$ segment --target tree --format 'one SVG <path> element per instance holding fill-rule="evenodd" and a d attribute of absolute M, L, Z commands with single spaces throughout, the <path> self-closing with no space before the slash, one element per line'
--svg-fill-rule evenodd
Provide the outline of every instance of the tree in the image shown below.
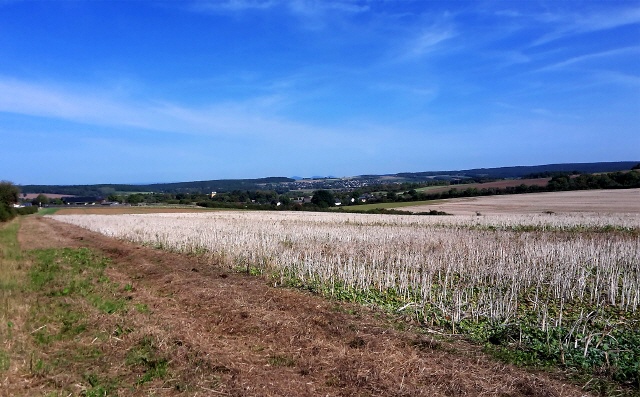
<path fill-rule="evenodd" d="M 13 183 L 6 181 L 0 181 L 0 202 L 10 206 L 18 202 L 19 197 L 20 193 L 19 189 Z"/>
<path fill-rule="evenodd" d="M 9 220 L 15 217 L 16 213 L 15 209 L 13 208 L 13 204 L 17 204 L 20 193 L 18 188 L 10 182 L 6 181 L 0 181 L 0 222 L 4 222 Z"/>
<path fill-rule="evenodd" d="M 335 205 L 335 200 L 334 196 L 332 192 L 328 190 L 318 190 L 314 192 L 312 197 L 311 202 L 319 207 L 323 208 L 330 207 Z"/>
<path fill-rule="evenodd" d="M 291 201 L 291 200 L 288 196 L 284 195 L 281 195 L 279 198 L 280 203 L 285 207 L 290 205 Z"/>
<path fill-rule="evenodd" d="M 110 194 L 107 198 L 108 201 L 112 202 L 116 202 L 120 203 L 124 202 L 124 200 L 123 196 L 115 194 Z"/>
<path fill-rule="evenodd" d="M 144 199 L 143 195 L 139 194 L 132 194 L 127 197 L 127 202 L 132 205 L 136 205 L 141 203 L 145 200 Z"/>
<path fill-rule="evenodd" d="M 386 197 L 386 200 L 390 202 L 393 202 L 398 200 L 397 194 L 396 193 L 392 191 L 388 191 L 385 197 Z"/>
<path fill-rule="evenodd" d="M 49 198 L 45 195 L 43 194 L 39 194 L 37 197 L 32 200 L 32 204 L 37 206 L 49 204 L 50 202 Z"/>

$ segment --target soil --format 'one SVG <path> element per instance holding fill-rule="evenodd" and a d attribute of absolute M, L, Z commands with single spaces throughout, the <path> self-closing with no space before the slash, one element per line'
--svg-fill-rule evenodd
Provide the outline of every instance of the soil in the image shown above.
<path fill-rule="evenodd" d="M 402 210 L 417 212 L 432 210 L 444 211 L 456 215 L 474 215 L 478 212 L 485 215 L 494 214 L 514 214 L 543 213 L 549 211 L 556 213 L 598 213 L 602 214 L 623 213 L 629 213 L 640 214 L 640 189 L 621 189 L 617 190 L 598 190 L 553 192 L 462 198 L 444 200 L 431 204 L 402 207 Z"/>
<path fill-rule="evenodd" d="M 516 187 L 521 185 L 532 186 L 538 186 L 543 187 L 547 185 L 551 178 L 537 178 L 535 179 L 500 180 L 497 181 L 481 183 L 464 183 L 458 185 L 454 184 L 438 187 L 428 187 L 424 192 L 427 194 L 432 194 L 446 192 L 452 189 L 457 189 L 459 192 L 470 188 L 474 188 L 480 190 L 493 188 L 504 189 L 508 187 Z"/>
<path fill-rule="evenodd" d="M 298 290 L 272 287 L 264 278 L 238 273 L 206 262 L 201 258 L 171 253 L 116 240 L 73 226 L 40 217 L 24 218 L 18 238 L 23 249 L 54 247 L 88 247 L 110 258 L 107 276 L 123 285 L 132 284 L 130 300 L 147 304 L 151 314 L 135 316 L 135 329 L 110 341 L 105 353 L 114 371 L 121 371 L 130 341 L 144 334 L 152 334 L 160 347 L 171 353 L 170 370 L 172 378 L 155 385 L 152 391 L 124 391 L 122 395 L 274 396 L 581 396 L 587 394 L 557 373 L 545 372 L 535 373 L 496 361 L 482 353 L 478 347 L 453 337 L 445 337 L 432 330 L 390 316 L 374 308 L 330 300 Z M 114 326 L 107 318 L 102 320 L 105 328 Z"/>

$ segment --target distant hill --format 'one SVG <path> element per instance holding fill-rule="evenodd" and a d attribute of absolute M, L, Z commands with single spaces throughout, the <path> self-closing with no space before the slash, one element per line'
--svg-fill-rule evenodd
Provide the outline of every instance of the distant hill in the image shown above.
<path fill-rule="evenodd" d="M 421 179 L 426 177 L 447 176 L 455 176 L 476 178 L 481 177 L 493 179 L 510 179 L 526 177 L 538 174 L 540 175 L 552 173 L 567 172 L 592 173 L 611 172 L 629 170 L 640 162 L 638 161 L 626 161 L 622 162 L 573 163 L 553 164 L 530 166 L 518 166 L 491 168 L 481 168 L 452 171 L 439 171 L 392 174 L 396 176 L 414 179 Z"/>
<path fill-rule="evenodd" d="M 274 190 L 281 192 L 303 188 L 318 189 L 347 189 L 361 186 L 401 182 L 426 182 L 440 179 L 445 180 L 458 180 L 466 178 L 483 179 L 516 179 L 528 177 L 547 177 L 559 172 L 597 173 L 629 170 L 640 162 L 640 161 L 624 161 L 622 162 L 573 163 L 471 169 L 463 170 L 414 172 L 379 175 L 364 175 L 346 178 L 314 177 L 315 181 L 299 180 L 301 178 L 271 177 L 255 179 L 230 179 L 184 182 L 129 185 L 123 184 L 67 185 L 27 185 L 19 186 L 22 193 L 41 193 L 83 196 L 99 196 L 104 197 L 114 193 L 150 192 L 157 193 L 192 193 L 227 192 L 235 190 Z"/>
<path fill-rule="evenodd" d="M 240 179 L 218 180 L 166 183 L 161 183 L 142 185 L 112 184 L 80 185 L 24 185 L 19 187 L 22 193 L 46 193 L 65 194 L 81 196 L 107 196 L 110 194 L 118 192 L 125 193 L 142 192 L 165 193 L 180 193 L 203 192 L 245 190 L 271 190 L 276 188 L 280 184 L 286 182 L 293 182 L 294 180 L 290 178 L 280 177 L 266 177 L 268 178 L 250 179 Z"/>

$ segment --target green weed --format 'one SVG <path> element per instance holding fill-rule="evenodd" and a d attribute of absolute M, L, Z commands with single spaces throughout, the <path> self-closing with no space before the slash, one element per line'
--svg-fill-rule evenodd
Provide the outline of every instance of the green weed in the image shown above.
<path fill-rule="evenodd" d="M 157 347 L 152 336 L 146 336 L 128 352 L 125 364 L 143 368 L 144 373 L 138 380 L 137 384 L 142 384 L 157 378 L 161 379 L 166 376 L 168 368 L 168 361 L 166 358 L 159 356 Z"/>
<path fill-rule="evenodd" d="M 9 370 L 10 366 L 10 358 L 9 353 L 1 349 L 0 350 L 0 371 L 5 371 Z"/>
<path fill-rule="evenodd" d="M 291 367 L 295 365 L 295 360 L 292 358 L 285 355 L 271 355 L 268 359 L 268 363 L 273 366 L 276 367 Z"/>
<path fill-rule="evenodd" d="M 12 261 L 18 261 L 22 259 L 22 253 L 17 238 L 17 234 L 20 224 L 15 220 L 0 228 L 0 259 Z"/>
<path fill-rule="evenodd" d="M 101 377 L 95 373 L 92 372 L 83 374 L 83 379 L 89 386 L 83 393 L 83 397 L 104 397 L 113 395 L 117 395 L 117 390 L 119 386 L 118 382 L 116 381 Z"/>

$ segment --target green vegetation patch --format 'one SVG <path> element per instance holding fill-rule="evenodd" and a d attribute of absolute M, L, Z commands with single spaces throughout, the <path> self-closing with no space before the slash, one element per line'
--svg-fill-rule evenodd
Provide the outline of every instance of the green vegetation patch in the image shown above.
<path fill-rule="evenodd" d="M 38 300 L 32 308 L 32 323 L 39 326 L 32 333 L 34 339 L 40 345 L 46 345 L 56 341 L 68 340 L 87 331 L 86 312 L 81 302 L 86 302 L 103 313 L 110 314 L 126 311 L 126 299 L 113 294 L 117 291 L 117 286 L 109 281 L 104 275 L 104 271 L 109 261 L 86 248 L 64 248 L 60 249 L 48 249 L 32 251 L 33 264 L 28 272 L 30 290 L 50 298 L 46 300 Z M 69 300 L 63 298 L 73 298 Z"/>
<path fill-rule="evenodd" d="M 10 366 L 10 357 L 8 353 L 9 352 L 3 351 L 5 350 L 0 349 L 0 372 L 9 370 Z"/>
<path fill-rule="evenodd" d="M 156 336 L 145 336 L 140 340 L 134 339 L 136 315 L 149 315 L 151 309 L 143 303 L 131 301 L 131 293 L 135 288 L 130 284 L 120 285 L 107 277 L 106 270 L 110 263 L 109 259 L 87 248 L 63 248 L 22 251 L 17 240 L 20 218 L 0 225 L 0 340 L 10 342 L 0 346 L 0 373 L 10 386 L 18 384 L 11 379 L 36 376 L 44 386 L 38 393 L 48 395 L 116 396 L 150 388 L 149 382 L 168 377 L 171 354 L 159 347 Z M 64 385 L 57 381 L 63 373 L 66 380 Z M 10 394 L 16 390 L 6 390 Z"/>
<path fill-rule="evenodd" d="M 336 210 L 340 209 L 349 212 L 354 211 L 366 211 L 378 209 L 390 209 L 406 207 L 415 206 L 434 205 L 439 204 L 443 202 L 443 200 L 429 200 L 425 201 L 419 201 L 397 202 L 386 202 L 370 204 L 365 204 L 342 207 L 335 207 L 331 209 Z"/>
<path fill-rule="evenodd" d="M 42 208 L 38 211 L 38 215 L 41 216 L 48 215 L 52 215 L 56 213 L 60 208 L 56 208 L 50 207 L 52 208 Z"/>
<path fill-rule="evenodd" d="M 520 304 L 516 315 L 510 319 L 469 318 L 453 321 L 450 315 L 435 305 L 422 301 L 420 291 L 408 291 L 402 295 L 393 289 L 380 290 L 374 287 L 367 289 L 354 288 L 338 282 L 330 284 L 316 278 L 301 279 L 290 273 L 283 272 L 272 276 L 276 284 L 309 291 L 338 300 L 377 306 L 396 316 L 411 317 L 427 327 L 436 327 L 446 333 L 458 333 L 483 346 L 486 351 L 499 359 L 519 365 L 535 368 L 559 368 L 586 385 L 586 389 L 597 392 L 617 390 L 616 395 L 638 395 L 632 390 L 640 390 L 640 314 L 628 312 L 612 306 L 593 307 L 577 300 L 563 303 L 547 300 L 549 305 L 556 305 L 550 312 L 554 318 L 548 318 L 545 325 L 541 327 L 541 321 L 531 304 Z M 528 302 L 523 294 L 519 302 Z"/>
<path fill-rule="evenodd" d="M 17 234 L 19 227 L 19 223 L 14 221 L 0 228 L 0 259 L 7 261 L 16 261 L 21 259 L 22 255 L 17 238 Z"/>
<path fill-rule="evenodd" d="M 126 364 L 132 366 L 142 369 L 143 373 L 139 378 L 137 383 L 142 384 L 157 379 L 163 379 L 167 375 L 168 365 L 168 359 L 161 355 L 154 338 L 150 336 L 144 336 L 127 354 Z"/>

